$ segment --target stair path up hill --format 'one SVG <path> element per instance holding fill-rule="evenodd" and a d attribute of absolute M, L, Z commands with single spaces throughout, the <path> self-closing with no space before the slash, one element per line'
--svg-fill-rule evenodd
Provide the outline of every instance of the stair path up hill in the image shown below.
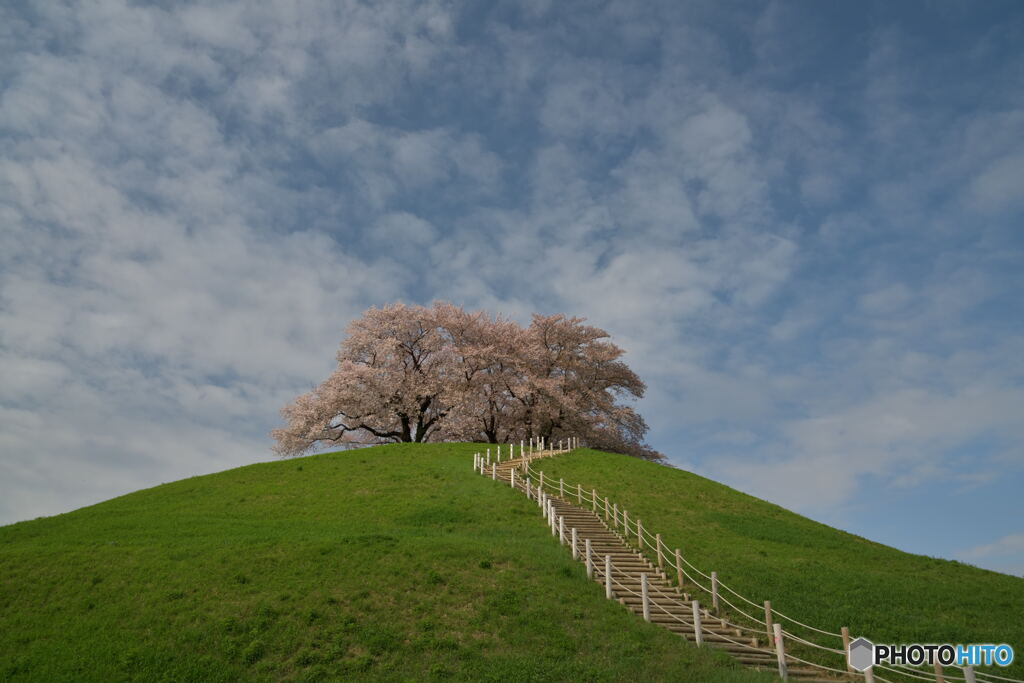
<path fill-rule="evenodd" d="M 673 632 L 690 642 L 696 642 L 695 621 L 689 595 L 673 584 L 666 574 L 606 523 L 597 513 L 569 501 L 570 496 L 547 494 L 553 513 L 553 520 L 562 520 L 563 528 L 549 521 L 555 535 L 564 543 L 572 546 L 571 530 L 575 528 L 577 536 L 575 558 L 586 564 L 584 549 L 589 540 L 593 559 L 592 579 L 606 585 L 605 558 L 610 558 L 612 594 L 619 603 L 637 615 L 643 615 L 643 580 L 647 583 L 649 621 Z M 702 608 L 700 612 L 700 634 L 703 645 L 724 651 L 743 665 L 762 671 L 779 671 L 777 655 L 773 648 L 731 626 L 724 620 Z M 538 500 L 536 483 L 521 475 L 522 467 L 535 459 L 564 454 L 567 450 L 543 450 L 521 457 L 491 463 L 493 467 L 480 465 L 482 473 L 506 484 L 514 484 L 515 489 Z M 845 680 L 865 680 L 861 675 L 828 672 L 804 666 L 787 657 L 786 676 L 807 683 L 834 683 Z"/>

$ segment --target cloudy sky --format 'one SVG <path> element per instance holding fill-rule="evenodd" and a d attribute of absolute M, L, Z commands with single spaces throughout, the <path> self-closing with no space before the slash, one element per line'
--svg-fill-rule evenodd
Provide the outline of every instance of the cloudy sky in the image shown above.
<path fill-rule="evenodd" d="M 267 2 L 165 3 L 43 0 L 0 8 L 0 523 L 51 515 L 162 482 L 272 458 L 268 434 L 285 402 L 328 375 L 346 323 L 370 305 L 443 299 L 527 321 L 531 311 L 580 315 L 610 332 L 650 388 L 639 408 L 651 425 L 650 441 L 677 464 L 863 536 L 909 550 L 1024 575 L 1024 48 L 1024 7 L 1018 2 L 953 3 L 679 2 Z"/>

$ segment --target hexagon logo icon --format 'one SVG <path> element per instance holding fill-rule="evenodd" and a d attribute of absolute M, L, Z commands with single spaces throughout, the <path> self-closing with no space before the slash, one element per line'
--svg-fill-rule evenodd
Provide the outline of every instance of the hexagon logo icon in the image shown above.
<path fill-rule="evenodd" d="M 869 668 L 873 665 L 873 654 L 874 646 L 872 642 L 863 637 L 859 637 L 849 644 L 848 661 L 849 665 L 857 671 L 862 672 Z"/>

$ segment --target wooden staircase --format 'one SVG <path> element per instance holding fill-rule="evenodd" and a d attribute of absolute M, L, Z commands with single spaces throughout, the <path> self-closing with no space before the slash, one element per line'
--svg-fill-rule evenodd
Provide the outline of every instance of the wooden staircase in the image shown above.
<path fill-rule="evenodd" d="M 605 585 L 605 558 L 610 556 L 613 598 L 637 615 L 643 615 L 642 575 L 646 574 L 650 620 L 692 642 L 697 641 L 690 596 L 669 580 L 668 576 L 606 523 L 599 515 L 556 495 L 548 494 L 553 506 L 555 518 L 564 520 L 564 543 L 571 545 L 571 529 L 575 529 L 577 536 L 577 558 L 585 563 L 585 543 L 590 540 L 593 563 L 593 580 Z M 703 645 L 724 651 L 743 664 L 758 670 L 775 673 L 779 671 L 777 656 L 765 635 L 754 637 L 726 624 L 724 620 L 702 608 L 700 616 Z M 852 676 L 831 675 L 821 670 L 799 665 L 794 666 L 787 663 L 787 676 L 800 681 L 830 683 L 843 680 L 852 680 Z M 525 462 L 521 457 L 495 464 L 495 478 L 510 485 L 513 472 Z M 515 489 L 526 493 L 526 481 L 517 471 Z M 533 458 L 558 455 L 554 450 L 533 454 Z"/>

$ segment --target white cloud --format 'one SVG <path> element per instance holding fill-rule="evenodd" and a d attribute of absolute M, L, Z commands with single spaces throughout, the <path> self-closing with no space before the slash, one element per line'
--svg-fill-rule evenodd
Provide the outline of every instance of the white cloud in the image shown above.
<path fill-rule="evenodd" d="M 980 545 L 963 551 L 958 556 L 966 560 L 974 560 L 997 556 L 1024 553 L 1024 533 L 1015 533 L 1003 537 L 992 543 Z"/>
<path fill-rule="evenodd" d="M 1021 208 L 1024 204 L 1024 195 L 1021 191 L 1021 179 L 1024 175 L 1024 154 L 1000 157 L 992 163 L 970 183 L 970 194 L 974 204 L 984 213 L 990 213 Z"/>
<path fill-rule="evenodd" d="M 979 436 L 1000 436 L 1016 443 L 1024 437 L 1015 406 L 1024 403 L 1024 391 L 1013 387 L 966 384 L 951 396 L 911 388 L 872 394 L 860 404 L 844 405 L 811 417 L 786 421 L 781 428 L 782 439 L 773 447 L 760 449 L 760 461 L 731 456 L 720 458 L 711 469 L 743 489 L 805 511 L 822 512 L 851 501 L 861 478 L 870 475 L 892 487 L 913 487 L 929 481 L 945 487 L 965 482 L 955 450 Z M 991 481 L 994 474 L 1008 466 L 991 455 L 970 457 L 971 477 Z"/>
<path fill-rule="evenodd" d="M 990 567 L 1002 572 L 1019 576 L 1024 576 L 1024 533 L 1013 533 L 1000 538 L 993 542 L 976 546 L 956 553 L 956 558 L 969 563 L 975 563 Z"/>

